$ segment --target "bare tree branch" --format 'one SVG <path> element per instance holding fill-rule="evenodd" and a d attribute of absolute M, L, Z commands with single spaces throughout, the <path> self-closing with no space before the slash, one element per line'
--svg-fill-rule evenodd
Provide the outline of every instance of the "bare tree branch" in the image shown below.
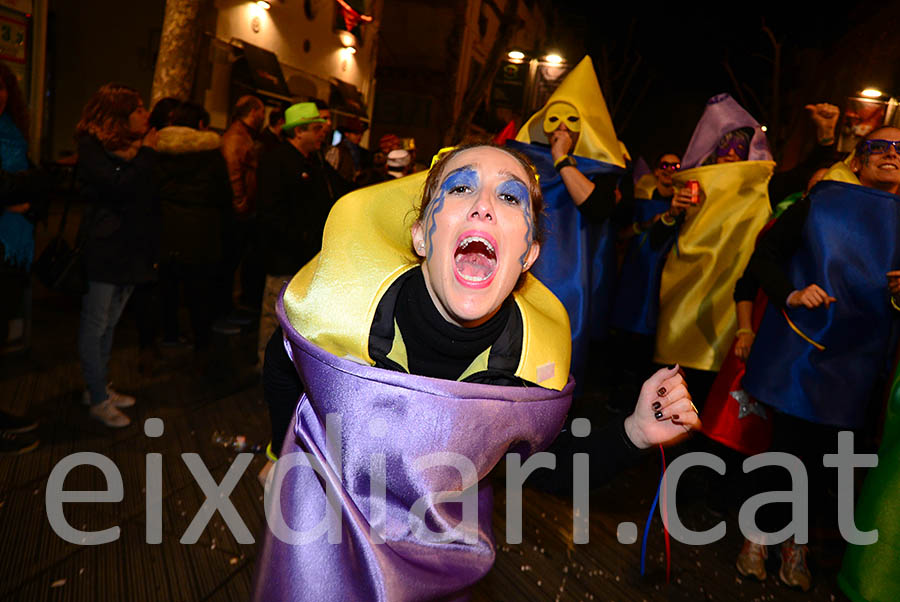
<path fill-rule="evenodd" d="M 742 105 L 744 106 L 748 106 L 739 82 L 738 81 L 733 71 L 727 58 L 724 58 L 722 64 L 732 82 L 734 89 L 738 96 Z"/>
<path fill-rule="evenodd" d="M 634 76 L 639 69 L 642 61 L 642 56 L 638 53 L 636 60 L 632 63 L 624 83 L 619 87 L 619 93 L 616 97 L 612 108 L 611 117 L 615 117 L 619 107 L 624 98 Z"/>
<path fill-rule="evenodd" d="M 768 112 L 753 89 L 747 84 L 745 83 L 741 85 L 748 93 L 756 106 L 758 113 L 763 120 L 763 121 L 767 121 Z M 744 107 L 750 108 L 750 105 L 744 103 Z"/>

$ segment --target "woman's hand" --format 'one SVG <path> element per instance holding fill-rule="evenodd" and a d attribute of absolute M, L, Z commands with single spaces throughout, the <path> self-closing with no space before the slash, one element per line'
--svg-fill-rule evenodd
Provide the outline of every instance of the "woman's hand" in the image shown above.
<path fill-rule="evenodd" d="M 811 118 L 817 129 L 817 138 L 820 143 L 829 144 L 833 143 L 834 139 L 834 134 L 840 111 L 837 106 L 828 103 L 807 104 L 805 108 L 809 113 Z"/>
<path fill-rule="evenodd" d="M 660 443 L 671 443 L 687 435 L 689 431 L 700 428 L 701 424 L 680 368 L 676 365 L 672 368 L 664 368 L 658 371 L 643 384 L 634 412 L 625 419 L 625 430 L 630 440 L 639 448 L 643 449 Z"/>
<path fill-rule="evenodd" d="M 734 352 L 737 357 L 743 361 L 747 361 L 756 333 L 744 331 L 736 335 L 736 340 Z"/>
<path fill-rule="evenodd" d="M 685 212 L 688 208 L 696 206 L 691 200 L 692 196 L 689 187 L 680 187 L 675 190 L 668 213 L 673 218 Z M 702 202 L 703 195 L 701 188 L 700 202 Z"/>
<path fill-rule="evenodd" d="M 888 281 L 888 287 L 891 295 L 896 299 L 900 299 L 900 270 L 894 270 L 886 273 Z"/>
<path fill-rule="evenodd" d="M 794 308 L 802 306 L 812 309 L 820 306 L 824 304 L 827 309 L 831 303 L 836 302 L 836 298 L 829 295 L 820 287 L 814 283 L 800 290 L 796 290 L 789 294 L 786 300 L 786 305 L 790 308 Z"/>

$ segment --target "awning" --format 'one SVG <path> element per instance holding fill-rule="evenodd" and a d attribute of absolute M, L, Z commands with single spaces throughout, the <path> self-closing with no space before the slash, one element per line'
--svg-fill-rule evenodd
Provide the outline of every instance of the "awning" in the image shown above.
<path fill-rule="evenodd" d="M 290 98 L 291 93 L 285 81 L 281 67 L 276 55 L 272 52 L 246 42 L 241 41 L 245 64 L 241 65 L 243 61 L 239 60 L 233 67 L 237 72 L 246 69 L 246 74 L 258 90 L 280 96 Z"/>
<path fill-rule="evenodd" d="M 356 116 L 368 121 L 368 114 L 366 106 L 360 91 L 353 84 L 336 79 L 331 85 L 331 89 L 329 101 L 329 105 L 333 112 L 341 113 Z"/>

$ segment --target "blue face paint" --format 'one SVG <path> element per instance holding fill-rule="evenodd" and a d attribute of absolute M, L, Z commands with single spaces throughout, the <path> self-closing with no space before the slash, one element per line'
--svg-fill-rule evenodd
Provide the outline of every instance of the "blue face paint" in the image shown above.
<path fill-rule="evenodd" d="M 464 188 L 471 192 L 477 190 L 480 183 L 478 172 L 470 166 L 463 166 L 450 173 L 441 185 L 439 194 L 434 198 L 426 209 L 425 223 L 427 230 L 427 251 L 426 260 L 430 260 L 433 252 L 433 236 L 437 229 L 435 218 L 436 214 L 443 210 L 446 195 L 453 192 L 462 193 Z"/>
<path fill-rule="evenodd" d="M 523 265 L 532 243 L 534 234 L 534 226 L 532 218 L 532 212 L 529 192 L 525 184 L 517 179 L 510 179 L 500 184 L 497 189 L 498 196 L 503 200 L 506 196 L 515 198 L 518 202 L 517 204 L 522 210 L 526 223 L 525 250 L 519 259 L 519 263 Z M 506 201 L 512 202 L 511 198 Z"/>

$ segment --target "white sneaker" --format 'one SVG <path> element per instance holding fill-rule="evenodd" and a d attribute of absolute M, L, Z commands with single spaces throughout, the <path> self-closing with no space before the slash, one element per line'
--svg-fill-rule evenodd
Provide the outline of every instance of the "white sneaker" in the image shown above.
<path fill-rule="evenodd" d="M 115 406 L 111 398 L 108 398 L 98 405 L 91 406 L 89 412 L 92 417 L 102 422 L 107 426 L 114 428 L 119 428 L 127 426 L 131 423 L 130 419 Z"/>
<path fill-rule="evenodd" d="M 136 402 L 135 397 L 118 392 L 112 389 L 111 385 L 107 385 L 106 392 L 109 399 L 116 408 L 124 408 L 133 406 Z M 88 390 L 84 390 L 82 398 L 82 403 L 87 406 L 91 406 L 90 394 Z"/>

